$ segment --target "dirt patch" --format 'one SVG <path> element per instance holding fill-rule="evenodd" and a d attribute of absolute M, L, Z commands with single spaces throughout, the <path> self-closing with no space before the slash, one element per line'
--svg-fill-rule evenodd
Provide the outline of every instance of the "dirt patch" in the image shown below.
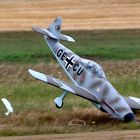
<path fill-rule="evenodd" d="M 59 65 L 55 63 L 49 64 L 43 63 L 33 64 L 19 64 L 1 63 L 0 66 L 0 83 L 13 84 L 21 83 L 25 82 L 25 83 L 33 81 L 33 79 L 30 75 L 29 77 L 28 69 L 30 68 L 47 74 L 63 80 L 67 79 L 65 74 L 64 73 L 64 72 Z M 140 62 L 139 60 L 129 61 L 114 61 L 110 60 L 105 61 L 97 60 L 97 61 L 103 68 L 104 69 L 107 76 L 124 76 L 124 75 L 132 77 L 130 76 L 136 76 L 136 77 L 140 75 Z M 92 61 L 92 58 L 91 59 Z"/>
<path fill-rule="evenodd" d="M 69 30 L 72 29 L 76 30 L 83 29 L 110 29 L 131 28 L 140 28 L 140 1 L 138 0 L 133 1 L 131 0 L 124 1 L 118 0 L 83 0 L 77 0 L 73 1 L 69 0 L 44 0 L 40 1 L 36 0 L 19 0 L 10 0 L 4 1 L 6 0 L 1 0 L 0 9 L 0 30 L 31 30 L 31 26 L 33 25 L 37 25 L 45 27 L 47 27 L 51 20 L 52 20 L 57 16 L 62 16 L 64 20 L 63 29 Z"/>
<path fill-rule="evenodd" d="M 123 75 L 132 76 L 138 76 L 140 73 L 140 62 L 139 60 L 129 61 L 113 61 L 109 60 L 111 61 L 99 61 L 99 63 L 104 69 L 107 74 L 107 75 L 111 76 L 109 75 L 125 76 Z"/>
<path fill-rule="evenodd" d="M 110 140 L 124 140 L 128 139 L 131 140 L 133 139 L 138 140 L 140 139 L 140 135 L 139 130 L 132 130 L 130 131 L 114 131 L 98 132 L 83 133 L 69 134 L 61 134 L 45 135 L 40 135 L 28 136 L 24 136 L 8 137 L 0 137 L 1 140 L 94 140 L 92 139 L 97 140 L 105 140 L 103 139 Z"/>

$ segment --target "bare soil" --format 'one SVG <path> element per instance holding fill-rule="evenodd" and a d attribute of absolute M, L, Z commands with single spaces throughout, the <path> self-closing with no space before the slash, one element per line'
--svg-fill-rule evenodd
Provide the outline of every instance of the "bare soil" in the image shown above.
<path fill-rule="evenodd" d="M 122 131 L 113 131 L 97 132 L 84 133 L 68 134 L 60 134 L 46 135 L 42 135 L 26 136 L 20 136 L 4 137 L 0 137 L 1 140 L 128 140 L 126 139 L 133 140 L 139 140 L 140 138 L 140 134 L 139 130 L 124 131 L 126 130 Z"/>
<path fill-rule="evenodd" d="M 22 83 L 26 82 L 25 83 L 33 81 L 33 79 L 29 74 L 27 70 L 30 68 L 47 74 L 50 75 L 54 76 L 60 79 L 67 79 L 64 74 L 64 73 L 58 64 L 54 63 L 48 64 L 43 63 L 31 64 L 22 64 L 0 63 L 0 83 L 11 84 L 16 84 L 20 82 Z M 97 60 L 98 63 L 103 67 L 107 77 L 114 76 L 123 76 L 125 75 L 130 77 L 133 76 L 138 76 L 140 73 L 140 62 L 139 60 L 127 61 L 111 61 L 106 60 L 106 61 Z M 9 79 L 11 80 L 6 80 Z M 46 66 L 47 64 L 47 68 Z M 55 70 L 54 68 L 55 66 Z"/>
<path fill-rule="evenodd" d="M 95 29 L 109 29 L 136 28 L 140 28 L 140 0 L 134 0 L 136 1 L 128 0 L 72 0 L 36 0 L 1 0 L 0 3 L 0 29 L 1 31 L 10 30 L 31 30 L 31 26 L 33 25 L 37 25 L 45 27 L 47 27 L 50 22 L 57 16 L 61 16 L 64 20 L 63 27 L 64 30 L 71 30 L 90 29 L 88 30 Z"/>

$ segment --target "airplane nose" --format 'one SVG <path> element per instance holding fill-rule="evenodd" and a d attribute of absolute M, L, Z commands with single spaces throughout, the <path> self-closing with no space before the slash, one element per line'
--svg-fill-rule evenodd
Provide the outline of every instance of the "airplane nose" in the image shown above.
<path fill-rule="evenodd" d="M 127 122 L 135 120 L 135 117 L 133 113 L 129 113 L 124 116 L 124 121 Z"/>

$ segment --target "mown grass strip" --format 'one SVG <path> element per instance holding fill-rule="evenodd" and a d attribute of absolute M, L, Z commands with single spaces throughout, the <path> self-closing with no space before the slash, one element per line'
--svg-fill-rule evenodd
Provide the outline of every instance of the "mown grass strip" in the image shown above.
<path fill-rule="evenodd" d="M 105 59 L 124 60 L 139 59 L 140 57 L 139 53 L 140 51 L 140 46 L 139 48 L 140 42 L 140 30 L 104 30 L 98 31 L 100 30 L 96 30 L 94 31 L 66 31 L 62 32 L 73 37 L 76 41 L 76 43 L 62 42 L 65 45 L 76 53 L 81 56 L 84 56 L 93 57 L 97 59 Z M 43 38 L 39 34 L 32 32 L 0 32 L 0 61 L 23 61 L 27 62 L 31 61 L 31 62 L 44 60 L 48 62 L 53 57 Z"/>

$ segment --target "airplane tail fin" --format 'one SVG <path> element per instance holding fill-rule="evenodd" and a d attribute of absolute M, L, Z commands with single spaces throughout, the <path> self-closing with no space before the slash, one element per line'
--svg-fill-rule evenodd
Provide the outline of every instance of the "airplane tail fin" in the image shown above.
<path fill-rule="evenodd" d="M 54 39 L 59 40 L 64 40 L 72 42 L 76 42 L 75 41 L 72 37 L 62 34 L 61 33 L 61 27 L 62 21 L 61 17 L 57 17 L 49 26 L 47 30 L 45 29 L 40 28 L 36 27 L 32 27 L 33 30 L 40 33 L 44 35 L 46 35 Z"/>
<path fill-rule="evenodd" d="M 58 38 L 60 38 L 61 31 L 61 27 L 62 21 L 61 17 L 58 17 L 49 25 L 48 30 L 49 31 Z"/>

